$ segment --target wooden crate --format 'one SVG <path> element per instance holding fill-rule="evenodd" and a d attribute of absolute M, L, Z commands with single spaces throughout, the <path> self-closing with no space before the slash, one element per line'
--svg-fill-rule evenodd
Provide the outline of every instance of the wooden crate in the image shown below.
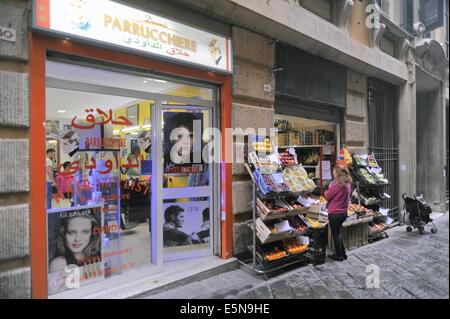
<path fill-rule="evenodd" d="M 368 221 L 364 221 L 364 222 L 353 224 L 348 225 L 341 228 L 341 236 L 346 250 L 350 250 L 361 247 L 368 244 Z M 334 241 L 333 241 L 331 229 L 329 227 L 328 232 L 328 249 L 335 251 Z"/>

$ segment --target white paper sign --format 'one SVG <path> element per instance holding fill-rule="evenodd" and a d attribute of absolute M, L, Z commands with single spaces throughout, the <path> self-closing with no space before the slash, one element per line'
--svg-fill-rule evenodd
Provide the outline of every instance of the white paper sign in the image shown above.
<path fill-rule="evenodd" d="M 280 164 L 279 158 L 278 158 L 277 154 L 273 153 L 267 156 L 271 162 L 275 163 Z"/>
<path fill-rule="evenodd" d="M 331 169 L 331 165 L 330 161 L 322 161 L 322 179 L 328 180 L 332 180 Z"/>
<path fill-rule="evenodd" d="M 309 237 L 305 236 L 297 236 L 297 240 L 299 244 L 305 244 L 309 245 Z"/>
<path fill-rule="evenodd" d="M 317 201 L 311 198 L 305 198 L 301 196 L 300 195 L 297 199 L 297 201 L 305 207 L 309 207 L 317 202 Z"/>
<path fill-rule="evenodd" d="M 393 219 L 389 217 L 387 217 L 386 222 L 387 225 L 391 225 L 393 223 Z"/>
<path fill-rule="evenodd" d="M 285 221 L 275 224 L 274 225 L 278 232 L 287 232 L 291 230 L 292 229 L 288 221 Z"/>
<path fill-rule="evenodd" d="M 273 179 L 276 184 L 280 184 L 284 183 L 284 181 L 283 174 L 281 173 L 275 173 L 273 174 L 272 175 Z"/>
<path fill-rule="evenodd" d="M 387 208 L 380 208 L 379 211 L 383 216 L 387 216 L 389 212 L 389 209 Z"/>

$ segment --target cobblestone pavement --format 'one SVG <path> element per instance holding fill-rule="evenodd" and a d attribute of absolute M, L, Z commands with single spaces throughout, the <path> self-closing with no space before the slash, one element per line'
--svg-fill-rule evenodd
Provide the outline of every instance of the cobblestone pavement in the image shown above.
<path fill-rule="evenodd" d="M 419 235 L 417 230 L 412 233 L 406 233 L 405 226 L 394 228 L 388 231 L 390 237 L 349 252 L 347 261 L 339 262 L 328 260 L 325 264 L 315 267 L 311 265 L 300 267 L 272 278 L 266 281 L 260 276 L 256 276 L 246 269 L 241 269 L 229 272 L 162 293 L 150 296 L 145 298 L 176 299 L 223 299 L 234 298 L 238 299 L 267 298 L 311 298 L 315 299 L 332 298 L 346 299 L 421 298 L 449 298 L 449 218 L 447 214 L 435 220 L 436 225 L 439 230 L 438 234 L 431 234 L 428 227 L 426 235 Z M 367 274 L 366 269 L 371 263 L 380 266 L 380 288 L 367 288 L 366 283 Z"/>

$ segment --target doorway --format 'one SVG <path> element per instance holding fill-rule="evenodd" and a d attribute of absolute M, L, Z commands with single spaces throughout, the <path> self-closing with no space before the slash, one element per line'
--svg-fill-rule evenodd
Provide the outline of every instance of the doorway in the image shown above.
<path fill-rule="evenodd" d="M 201 152 L 211 145 L 216 149 L 218 141 L 210 138 L 203 132 L 216 125 L 218 113 L 216 86 L 142 74 L 138 72 L 69 61 L 48 60 L 46 64 L 46 124 L 47 149 L 55 149 L 51 164 L 54 178 L 62 181 L 47 193 L 51 198 L 47 207 L 48 294 L 62 293 L 63 286 L 57 286 L 63 266 L 77 261 L 63 257 L 58 248 L 57 232 L 61 225 L 71 225 L 71 218 L 76 215 L 78 224 L 82 224 L 82 217 L 94 225 L 96 237 L 91 233 L 90 251 L 96 251 L 96 256 L 86 256 L 87 263 L 78 266 L 89 272 L 81 286 L 93 283 L 143 267 L 154 267 L 158 272 L 166 261 L 216 255 L 221 244 L 215 240 L 220 232 L 219 203 L 219 163 L 209 164 Z M 181 145 L 181 155 L 188 154 L 188 161 L 176 162 L 170 155 L 172 146 Z M 171 131 L 181 127 L 187 131 L 187 139 Z M 95 273 L 92 264 L 95 260 Z"/>

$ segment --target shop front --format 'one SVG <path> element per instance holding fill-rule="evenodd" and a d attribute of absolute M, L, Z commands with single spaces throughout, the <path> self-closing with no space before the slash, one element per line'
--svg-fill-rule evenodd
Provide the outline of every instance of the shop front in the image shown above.
<path fill-rule="evenodd" d="M 308 172 L 308 176 L 314 180 L 317 186 L 315 193 L 319 195 L 323 195 L 332 179 L 331 171 L 335 164 L 342 145 L 343 137 L 341 133 L 344 126 L 344 120 L 346 105 L 346 82 L 347 72 L 345 67 L 284 44 L 277 45 L 276 54 L 277 68 L 281 70 L 277 74 L 276 98 L 275 103 L 275 125 L 278 135 L 278 151 L 286 154 L 294 152 L 298 160 Z"/>
<path fill-rule="evenodd" d="M 231 168 L 224 160 L 220 132 L 231 126 L 230 112 L 232 59 L 231 39 L 111 1 L 68 1 L 40 0 L 34 2 L 33 30 L 30 36 L 31 132 L 30 136 L 31 180 L 32 291 L 35 299 L 62 295 L 69 298 L 71 292 L 96 287 L 106 288 L 109 280 L 115 285 L 128 280 L 127 273 L 140 278 L 163 271 L 166 263 L 176 260 L 209 256 L 231 258 Z"/>

